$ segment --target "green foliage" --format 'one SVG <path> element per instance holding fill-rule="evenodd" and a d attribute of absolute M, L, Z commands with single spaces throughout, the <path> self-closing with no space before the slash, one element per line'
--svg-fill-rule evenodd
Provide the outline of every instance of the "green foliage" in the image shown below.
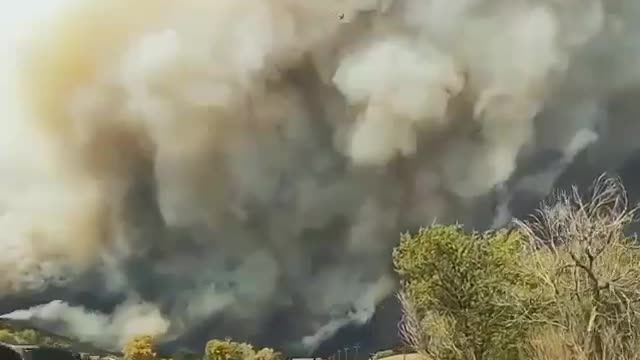
<path fill-rule="evenodd" d="M 154 339 L 150 336 L 139 336 L 134 338 L 126 344 L 123 352 L 124 354 L 124 360 L 154 360 L 158 358 L 155 348 Z"/>
<path fill-rule="evenodd" d="M 205 360 L 246 360 L 251 359 L 256 355 L 251 344 L 234 342 L 229 339 L 221 340 L 214 339 L 207 342 L 205 349 Z"/>
<path fill-rule="evenodd" d="M 38 334 L 35 330 L 31 329 L 26 329 L 28 330 L 23 330 L 20 334 L 20 335 L 22 339 L 25 343 L 35 344 L 39 342 L 39 338 Z"/>
<path fill-rule="evenodd" d="M 532 359 L 539 360 L 640 360 L 640 247 L 637 239 L 628 237 L 627 226 L 635 221 L 640 207 L 630 207 L 623 187 L 618 180 L 603 176 L 596 181 L 588 200 L 576 188 L 568 193 L 560 193 L 553 204 L 544 204 L 534 217 L 527 222 L 516 221 L 517 230 L 467 234 L 459 226 L 435 226 L 422 230 L 414 236 L 404 235 L 400 244 L 394 251 L 394 264 L 402 282 L 402 290 L 398 296 L 404 310 L 400 328 L 402 338 L 416 350 L 434 360 Z"/>
<path fill-rule="evenodd" d="M 224 340 L 213 339 L 206 344 L 205 351 L 205 355 L 204 360 L 280 360 L 284 359 L 283 354 L 271 348 L 265 348 L 255 351 L 252 345 L 245 343 L 235 342 L 228 338 Z"/>
<path fill-rule="evenodd" d="M 282 353 L 278 352 L 271 348 L 264 348 L 255 353 L 254 360 L 283 360 L 283 356 Z"/>
<path fill-rule="evenodd" d="M 519 345 L 531 326 L 533 318 L 543 309 L 536 300 L 538 284 L 536 278 L 522 271 L 524 237 L 519 231 L 503 231 L 466 234 L 462 227 L 437 225 L 420 231 L 415 236 L 403 235 L 400 243 L 393 253 L 394 266 L 401 280 L 403 293 L 412 304 L 416 321 L 427 340 L 423 351 L 429 355 L 440 360 L 454 359 L 495 360 L 517 359 L 519 355 Z"/>
<path fill-rule="evenodd" d="M 20 329 L 0 328 L 0 341 L 11 344 L 22 345 L 33 345 L 31 344 L 43 345 L 60 348 L 67 348 L 71 345 L 61 339 L 43 334 L 33 329 Z"/>
<path fill-rule="evenodd" d="M 13 334 L 7 329 L 0 329 L 0 341 L 7 343 L 15 343 L 15 338 Z"/>

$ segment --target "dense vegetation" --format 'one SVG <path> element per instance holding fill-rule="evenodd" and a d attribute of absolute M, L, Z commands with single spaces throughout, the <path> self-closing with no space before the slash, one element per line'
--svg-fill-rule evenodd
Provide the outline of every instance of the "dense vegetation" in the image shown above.
<path fill-rule="evenodd" d="M 625 229 L 634 219 L 636 207 L 629 207 L 624 189 L 618 181 L 603 177 L 596 182 L 588 200 L 576 190 L 558 196 L 555 203 L 545 206 L 529 221 L 516 223 L 512 229 L 478 233 L 465 233 L 461 227 L 435 225 L 412 236 L 404 235 L 393 255 L 395 267 L 401 279 L 399 298 L 403 306 L 404 316 L 400 327 L 402 338 L 418 352 L 436 360 L 532 359 L 551 360 L 640 359 L 640 249 L 635 238 L 626 235 Z"/>
<path fill-rule="evenodd" d="M 62 348 L 66 348 L 70 347 L 70 344 L 48 336 L 43 336 L 35 330 L 31 329 L 22 330 L 0 329 L 0 341 L 10 344 L 19 345 L 38 344 L 44 346 L 48 346 Z"/>
<path fill-rule="evenodd" d="M 68 348 L 72 346 L 73 341 L 70 339 L 40 330 L 15 321 L 0 320 L 0 342 L 16 345 L 22 345 L 37 344 L 47 346 L 62 348 Z"/>
<path fill-rule="evenodd" d="M 0 319 L 0 342 L 10 345 L 35 345 L 39 348 L 30 351 L 33 360 L 42 359 L 48 360 L 74 358 L 73 354 L 91 354 L 95 357 L 114 358 L 117 354 L 101 349 L 97 348 L 91 344 L 78 341 L 67 337 L 61 336 L 33 326 L 30 322 L 19 320 Z"/>
<path fill-rule="evenodd" d="M 541 309 L 536 305 L 539 294 L 536 279 L 521 268 L 520 250 L 523 244 L 523 236 L 517 231 L 506 231 L 466 234 L 460 226 L 435 226 L 422 230 L 414 237 L 405 235 L 394 254 L 396 268 L 403 281 L 403 292 L 400 298 L 419 319 L 418 327 L 424 329 L 414 341 L 442 359 L 460 359 L 465 352 L 470 359 L 515 359 L 518 349 L 515 345 L 527 332 Z"/>
<path fill-rule="evenodd" d="M 190 353 L 182 353 L 174 355 L 171 359 L 176 360 L 193 360 L 197 359 L 210 360 L 283 360 L 282 354 L 270 348 L 264 348 L 256 351 L 251 344 L 236 342 L 229 339 L 223 340 L 212 340 L 207 343 L 205 347 L 204 356 Z M 124 360 L 156 360 L 161 359 L 158 355 L 155 349 L 154 338 L 147 336 L 141 336 L 133 339 L 125 346 L 124 353 Z"/>

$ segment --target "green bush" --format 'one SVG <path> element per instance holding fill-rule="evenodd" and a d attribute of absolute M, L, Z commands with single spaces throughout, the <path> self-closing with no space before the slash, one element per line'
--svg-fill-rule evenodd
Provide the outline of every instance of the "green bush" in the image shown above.
<path fill-rule="evenodd" d="M 149 336 L 136 336 L 129 341 L 125 346 L 123 350 L 124 356 L 124 360 L 154 360 L 158 358 L 157 353 L 155 349 L 155 342 L 153 337 Z"/>
<path fill-rule="evenodd" d="M 534 318 L 542 311 L 541 301 L 537 301 L 539 283 L 536 278 L 523 270 L 524 236 L 518 231 L 502 231 L 479 233 L 466 233 L 461 226 L 436 225 L 419 231 L 415 236 L 403 235 L 400 243 L 393 253 L 394 266 L 401 280 L 401 298 L 405 312 L 402 330 L 402 336 L 419 351 L 439 360 L 468 359 L 512 360 L 519 358 L 520 345 L 534 322 Z"/>
<path fill-rule="evenodd" d="M 27 329 L 19 332 L 18 335 L 20 339 L 21 343 L 28 344 L 38 344 L 40 339 L 39 335 L 35 330 L 31 329 Z"/>
<path fill-rule="evenodd" d="M 234 342 L 229 339 L 219 340 L 214 339 L 207 342 L 205 349 L 205 360 L 246 360 L 253 359 L 255 352 L 251 344 Z"/>
<path fill-rule="evenodd" d="M 271 348 L 264 348 L 255 353 L 254 360 L 281 360 L 283 359 L 283 355 L 279 352 Z"/>
<path fill-rule="evenodd" d="M 530 221 L 516 221 L 516 230 L 466 234 L 460 226 L 435 226 L 422 230 L 414 236 L 404 235 L 393 255 L 394 265 L 401 279 L 402 289 L 399 294 L 404 314 L 400 328 L 403 339 L 416 350 L 435 360 L 463 359 L 600 360 L 640 360 L 640 247 L 636 237 L 628 237 L 627 228 L 636 218 L 639 208 L 630 205 L 620 181 L 603 176 L 597 179 L 588 197 L 574 189 L 568 193 L 560 193 L 552 204 L 544 205 Z"/>
<path fill-rule="evenodd" d="M 17 343 L 14 335 L 12 332 L 6 329 L 0 329 L 0 341 L 12 344 L 16 344 Z"/>

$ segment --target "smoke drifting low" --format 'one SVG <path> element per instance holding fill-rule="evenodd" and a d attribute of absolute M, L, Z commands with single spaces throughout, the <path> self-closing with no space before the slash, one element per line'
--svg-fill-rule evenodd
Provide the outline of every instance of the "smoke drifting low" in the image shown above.
<path fill-rule="evenodd" d="M 40 325 L 60 333 L 72 334 L 80 341 L 90 342 L 99 346 L 112 347 L 116 344 L 122 346 L 122 341 L 141 334 L 161 334 L 167 331 L 170 322 L 164 318 L 155 305 L 135 302 L 126 302 L 116 308 L 111 316 L 86 310 L 81 306 L 72 307 L 66 303 L 57 300 L 49 303 L 31 308 L 27 310 L 18 310 L 3 317 L 15 320 L 34 320 Z"/>
<path fill-rule="evenodd" d="M 0 142 L 5 151 L 0 159 L 0 243 L 0 297 L 40 299 L 43 305 L 6 316 L 33 319 L 83 339 L 117 347 L 134 333 L 153 333 L 178 342 L 227 335 L 313 350 L 345 325 L 366 323 L 394 287 L 389 255 L 400 231 L 437 221 L 460 221 L 475 227 L 499 226 L 523 208 L 522 195 L 543 197 L 574 158 L 588 148 L 593 163 L 614 165 L 611 159 L 623 160 L 638 148 L 635 98 L 640 84 L 640 4 L 635 0 L 242 0 L 84 0 L 42 24 L 28 42 L 18 73 L 20 109 L 5 114 Z M 78 293 L 91 293 L 95 301 L 79 301 Z M 14 303 L 5 312 L 23 307 Z"/>

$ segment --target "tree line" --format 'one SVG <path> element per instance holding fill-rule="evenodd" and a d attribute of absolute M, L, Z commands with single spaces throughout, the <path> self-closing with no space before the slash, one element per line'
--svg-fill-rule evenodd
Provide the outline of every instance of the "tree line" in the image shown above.
<path fill-rule="evenodd" d="M 250 344 L 242 342 L 236 342 L 229 339 L 219 340 L 215 339 L 208 342 L 205 347 L 204 355 L 195 353 L 185 352 L 180 352 L 169 358 L 163 358 L 158 355 L 155 345 L 155 341 L 153 337 L 149 336 L 137 336 L 127 343 L 123 351 L 125 360 L 229 360 L 283 360 L 283 354 L 271 348 L 264 348 L 257 350 Z"/>
<path fill-rule="evenodd" d="M 557 194 L 552 202 L 543 204 L 536 214 L 526 221 L 515 221 L 509 228 L 485 232 L 465 232 L 462 227 L 437 225 L 424 229 L 413 235 L 405 234 L 393 254 L 394 266 L 401 280 L 401 290 L 397 294 L 403 309 L 403 317 L 399 327 L 401 337 L 417 352 L 432 360 L 606 360 L 640 360 L 640 248 L 635 237 L 627 234 L 628 225 L 633 224 L 638 207 L 630 205 L 623 187 L 619 180 L 601 176 L 586 195 L 575 188 L 568 192 Z"/>

